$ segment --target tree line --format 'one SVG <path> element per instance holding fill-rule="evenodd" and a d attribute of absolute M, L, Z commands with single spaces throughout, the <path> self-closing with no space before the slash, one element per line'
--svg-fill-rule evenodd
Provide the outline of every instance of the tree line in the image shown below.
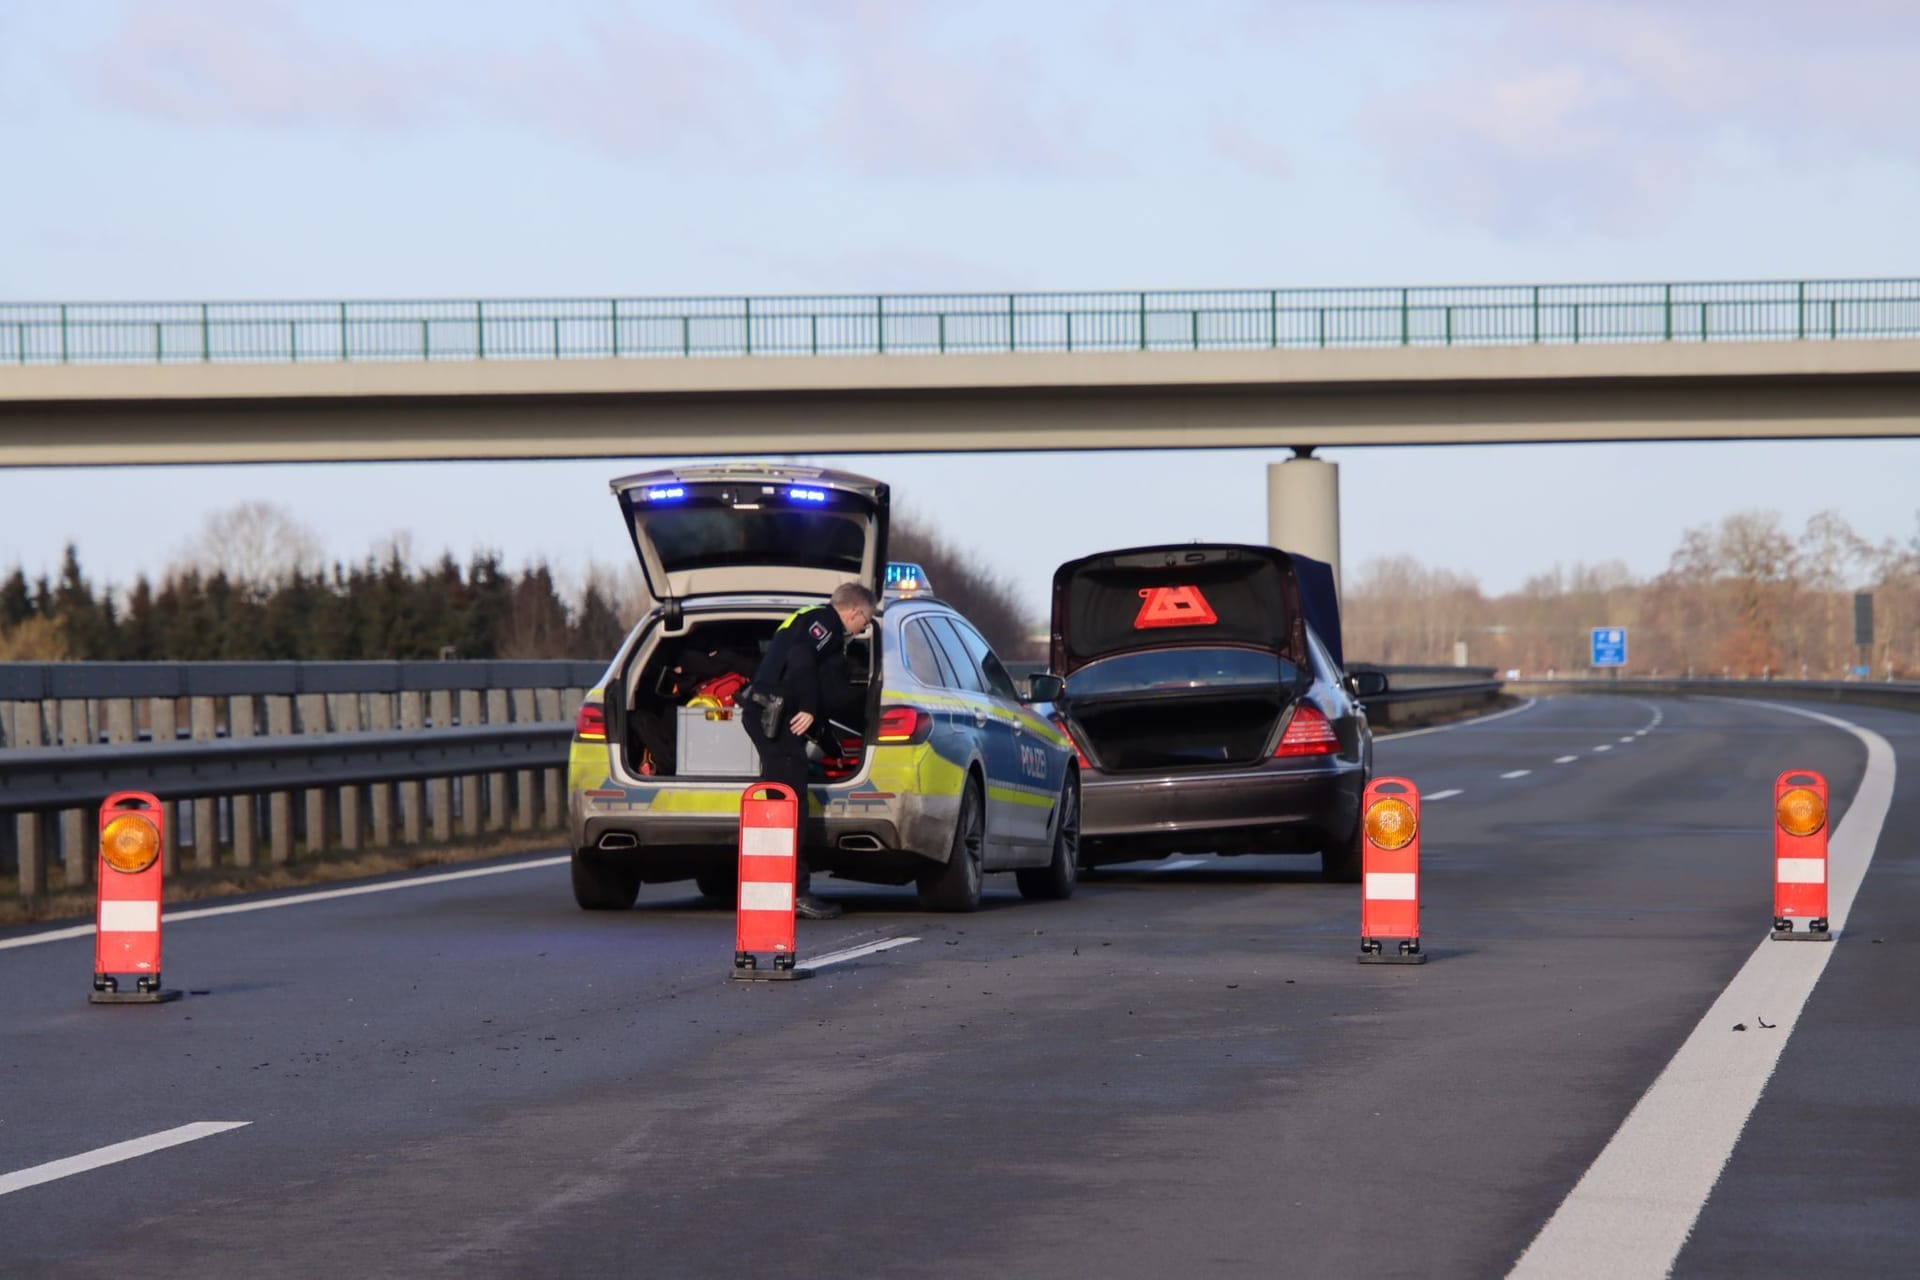
<path fill-rule="evenodd" d="M 318 541 L 277 509 L 256 502 L 215 514 L 183 562 L 152 582 L 143 574 L 128 589 L 97 585 L 84 570 L 76 547 L 67 546 L 58 574 L 30 579 L 18 565 L 0 581 L 0 661 L 384 660 L 558 658 L 609 659 L 647 603 L 638 569 L 593 567 L 575 589 L 565 590 L 545 563 L 511 571 L 498 551 L 479 551 L 462 564 L 448 553 L 427 566 L 414 566 L 402 539 L 356 563 L 319 564 Z M 1003 655 L 1021 656 L 1029 646 L 1029 628 L 1010 583 L 908 517 L 893 524 L 891 555 L 923 564 L 940 595 L 963 610 Z"/>
<path fill-rule="evenodd" d="M 1663 573 L 1637 580 L 1622 564 L 1582 565 L 1535 575 L 1516 592 L 1488 597 L 1473 578 L 1399 556 L 1368 563 L 1348 585 L 1344 605 L 1345 646 L 1350 657 L 1390 664 L 1451 664 L 1463 646 L 1469 665 L 1577 675 L 1589 669 L 1592 628 L 1622 626 L 1629 631 L 1628 671 L 1637 674 L 1836 679 L 1865 664 L 1876 678 L 1920 676 L 1920 537 L 1874 543 L 1858 535 L 1838 512 L 1816 514 L 1796 535 L 1774 511 L 1750 511 L 1686 531 Z M 1865 650 L 1855 644 L 1855 595 L 1872 595 L 1873 643 Z"/>

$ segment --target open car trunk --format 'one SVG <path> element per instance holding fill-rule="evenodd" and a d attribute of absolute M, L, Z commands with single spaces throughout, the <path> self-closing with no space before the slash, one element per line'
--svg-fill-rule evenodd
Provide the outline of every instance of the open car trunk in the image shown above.
<path fill-rule="evenodd" d="M 1111 773 L 1255 763 L 1265 757 L 1281 716 L 1292 703 L 1289 691 L 1277 688 L 1263 691 L 1236 689 L 1216 695 L 1203 692 L 1156 693 L 1073 698 L 1068 716 L 1069 727 L 1097 767 Z"/>
<path fill-rule="evenodd" d="M 682 633 L 658 634 L 635 653 L 622 677 L 623 711 L 617 733 L 626 772 L 644 777 L 744 782 L 759 776 L 757 757 L 740 718 L 750 709 L 738 701 L 785 614 L 689 618 Z M 865 730 L 881 685 L 872 635 L 850 638 L 845 656 L 852 696 L 823 708 L 832 726 L 823 743 L 824 755 L 814 763 L 814 777 L 826 782 L 854 776 L 865 763 Z"/>

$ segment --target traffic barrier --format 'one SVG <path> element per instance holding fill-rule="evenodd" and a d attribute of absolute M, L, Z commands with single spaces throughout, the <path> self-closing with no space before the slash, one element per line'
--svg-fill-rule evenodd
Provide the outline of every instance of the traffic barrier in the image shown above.
<path fill-rule="evenodd" d="M 158 799 L 148 792 L 121 792 L 110 795 L 100 808 L 97 886 L 96 945 L 91 1003 L 160 1003 L 180 998 L 181 991 L 162 989 L 161 967 L 162 850 L 165 832 L 165 813 Z M 119 981 L 126 976 L 134 978 L 134 991 L 121 991 Z"/>
<path fill-rule="evenodd" d="M 1774 914 L 1772 940 L 1831 941 L 1828 912 L 1828 784 L 1822 775 L 1811 771 L 1791 770 L 1778 776 L 1775 787 Z M 1796 920 L 1805 922 L 1805 929 L 1795 929 Z"/>
<path fill-rule="evenodd" d="M 742 794 L 739 825 L 738 894 L 735 953 L 731 977 L 744 980 L 789 980 L 811 977 L 811 970 L 796 968 L 795 895 L 800 817 L 796 793 L 784 784 L 761 782 L 749 786 Z M 771 964 L 763 967 L 759 957 L 770 953 Z"/>
<path fill-rule="evenodd" d="M 1420 946 L 1419 913 L 1419 794 L 1414 784 L 1403 778 L 1385 777 L 1372 780 L 1362 795 L 1362 862 L 1361 963 L 1390 964 L 1422 964 L 1427 959 Z"/>

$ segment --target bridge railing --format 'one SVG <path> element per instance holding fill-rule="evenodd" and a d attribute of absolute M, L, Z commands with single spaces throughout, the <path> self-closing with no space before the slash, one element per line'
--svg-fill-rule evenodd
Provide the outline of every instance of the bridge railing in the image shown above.
<path fill-rule="evenodd" d="M 94 856 L 90 808 L 118 789 L 149 789 L 168 803 L 165 868 L 210 871 L 285 864 L 298 848 L 355 851 L 560 827 L 565 819 L 564 769 L 573 716 L 603 669 L 597 662 L 86 663 L 0 664 L 0 884 L 11 878 L 23 898 L 89 886 Z"/>
<path fill-rule="evenodd" d="M 0 303 L 0 364 L 495 360 L 783 355 L 796 356 L 1085 351 L 1823 340 L 1920 336 L 1920 280 L 1856 279 L 1787 281 L 828 296 L 70 303 Z"/>

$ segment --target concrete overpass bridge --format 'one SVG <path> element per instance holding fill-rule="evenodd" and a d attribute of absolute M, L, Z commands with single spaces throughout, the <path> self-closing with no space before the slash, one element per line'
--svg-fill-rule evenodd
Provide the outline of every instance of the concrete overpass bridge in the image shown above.
<path fill-rule="evenodd" d="M 1292 447 L 1297 458 L 1269 468 L 1270 537 L 1339 564 L 1337 468 L 1310 455 L 1318 448 L 1407 444 L 1878 437 L 1920 435 L 1920 280 L 1140 293 L 516 301 L 0 305 L 0 466 L 1197 448 Z"/>

